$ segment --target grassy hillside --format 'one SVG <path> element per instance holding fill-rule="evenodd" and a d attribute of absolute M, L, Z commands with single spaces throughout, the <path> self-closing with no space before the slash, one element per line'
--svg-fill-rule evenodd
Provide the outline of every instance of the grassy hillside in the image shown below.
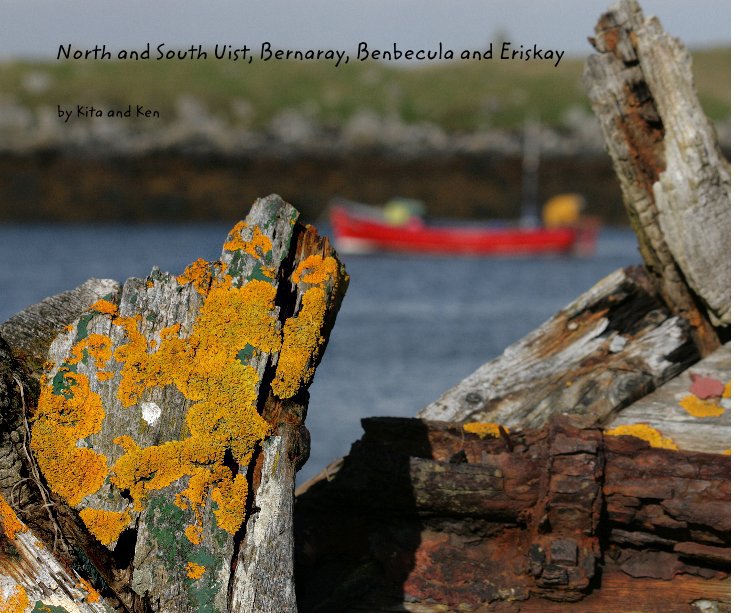
<path fill-rule="evenodd" d="M 295 62 L 264 63 L 256 60 L 252 64 L 211 60 L 171 62 L 118 62 L 68 61 L 0 63 L 0 103 L 35 109 L 44 106 L 91 104 L 113 107 L 141 104 L 160 110 L 163 118 L 174 118 L 181 101 L 195 99 L 207 111 L 233 124 L 257 129 L 265 126 L 281 111 L 294 110 L 325 124 L 339 124 L 360 109 L 370 109 L 379 114 L 396 114 L 408 122 L 431 121 L 450 131 L 467 131 L 479 128 L 518 126 L 529 111 L 548 124 L 562 125 L 566 110 L 575 107 L 589 108 L 580 80 L 583 58 L 564 58 L 556 69 L 547 63 L 479 62 L 461 61 L 448 64 L 412 65 L 405 67 L 375 63 L 351 63 L 335 68 L 331 63 Z M 723 48 L 694 52 L 694 74 L 705 111 L 714 120 L 727 120 L 730 112 L 730 49 Z"/>

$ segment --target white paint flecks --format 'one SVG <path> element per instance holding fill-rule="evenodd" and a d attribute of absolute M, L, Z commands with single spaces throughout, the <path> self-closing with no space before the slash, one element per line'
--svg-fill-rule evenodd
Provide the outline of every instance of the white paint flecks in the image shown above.
<path fill-rule="evenodd" d="M 153 425 L 160 417 L 161 413 L 161 408 L 154 402 L 142 402 L 141 405 L 142 413 L 142 417 L 149 425 Z"/>

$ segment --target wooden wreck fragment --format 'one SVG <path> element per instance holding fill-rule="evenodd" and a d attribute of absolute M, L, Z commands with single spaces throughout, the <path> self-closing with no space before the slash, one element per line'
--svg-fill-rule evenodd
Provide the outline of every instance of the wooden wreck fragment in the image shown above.
<path fill-rule="evenodd" d="M 621 0 L 599 19 L 593 43 L 599 54 L 588 58 L 584 79 L 594 111 L 599 118 L 607 147 L 619 179 L 626 208 L 638 237 L 643 260 L 663 298 L 672 310 L 690 323 L 695 341 L 704 356 L 718 346 L 717 329 L 730 327 L 730 192 L 731 170 L 718 147 L 713 127 L 703 113 L 693 85 L 690 55 L 681 43 L 664 32 L 657 18 L 645 19 L 636 0 Z"/>
<path fill-rule="evenodd" d="M 622 185 L 625 202 L 638 236 L 645 266 L 614 272 L 554 317 L 420 412 L 421 419 L 374 418 L 362 421 L 365 433 L 348 455 L 301 488 L 296 504 L 297 573 L 300 611 L 499 611 L 504 612 L 673 611 L 696 613 L 730 611 L 730 456 L 729 169 L 694 98 L 687 61 L 680 46 L 662 33 L 656 20 L 644 20 L 635 1 L 617 3 L 599 22 L 595 44 L 602 55 L 591 59 L 585 77 Z"/>
<path fill-rule="evenodd" d="M 731 402 L 731 344 L 727 343 L 706 358 L 700 361 L 679 376 L 645 397 L 624 409 L 605 425 L 607 431 L 621 433 L 628 432 L 640 434 L 647 428 L 649 433 L 658 433 L 671 449 L 720 454 L 730 452 Z"/>
<path fill-rule="evenodd" d="M 387 611 L 400 610 L 617 611 L 620 604 L 632 604 L 606 589 L 608 580 L 623 593 L 647 593 L 633 601 L 648 603 L 639 610 L 678 611 L 696 599 L 728 603 L 730 459 L 722 454 L 683 452 L 657 447 L 638 437 L 607 435 L 599 428 L 582 428 L 556 418 L 544 428 L 503 432 L 496 424 L 478 423 L 461 424 L 398 418 L 363 419 L 364 435 L 338 467 L 303 487 L 297 499 L 297 563 L 300 611 Z"/>
<path fill-rule="evenodd" d="M 696 359 L 697 353 L 690 336 L 688 325 L 679 317 L 673 315 L 657 297 L 648 277 L 640 267 L 632 267 L 610 274 L 540 327 L 505 350 L 502 355 L 486 364 L 421 411 L 418 417 L 449 421 L 467 420 L 496 422 L 508 426 L 541 427 L 557 411 L 575 414 L 587 425 L 603 422 L 621 408 L 642 397 L 683 370 Z"/>
<path fill-rule="evenodd" d="M 98 300 L 116 295 L 120 287 L 116 281 L 105 279 L 90 279 L 81 285 L 71 290 L 47 298 L 13 316 L 5 322 L 0 324 L 0 335 L 11 347 L 15 354 L 23 359 L 26 364 L 41 367 L 46 357 L 50 344 L 56 336 L 65 326 L 69 325 L 92 304 Z"/>
<path fill-rule="evenodd" d="M 0 497 L 0 524 L 2 528 L 0 563 L 0 611 L 14 613 L 29 610 L 41 611 L 44 605 L 48 611 L 77 611 L 81 613 L 103 613 L 113 611 L 103 602 L 99 593 L 87 580 L 74 571 L 65 568 L 17 516 L 4 498 Z"/>
<path fill-rule="evenodd" d="M 308 455 L 308 436 L 303 425 L 308 399 L 307 392 L 348 281 L 327 240 L 319 237 L 313 228 L 298 223 L 298 212 L 275 195 L 257 201 L 246 219 L 232 228 L 217 262 L 196 261 L 177 277 L 154 269 L 148 279 L 129 279 L 118 293 L 96 301 L 52 342 L 37 398 L 28 390 L 28 411 L 9 415 L 26 426 L 20 475 L 36 471 L 38 484 L 50 499 L 52 528 L 42 526 L 37 535 L 56 551 L 55 535 L 70 551 L 56 554 L 94 585 L 110 605 L 135 613 L 181 611 L 295 611 L 291 514 L 295 472 Z M 24 509 L 15 497 L 8 502 L 22 515 Z"/>
<path fill-rule="evenodd" d="M 635 0 L 623 0 L 600 18 L 594 43 L 601 55 L 590 56 L 584 76 L 595 112 L 599 115 L 606 142 L 622 187 L 625 204 L 639 241 L 645 269 L 613 273 L 559 314 L 474 373 L 418 414 L 425 419 L 494 421 L 508 425 L 538 427 L 555 411 L 585 415 L 586 424 L 605 422 L 616 411 L 645 395 L 727 341 L 730 334 L 730 169 L 717 146 L 714 132 L 701 110 L 693 89 L 689 57 L 681 44 L 664 33 L 656 19 L 645 20 Z"/>

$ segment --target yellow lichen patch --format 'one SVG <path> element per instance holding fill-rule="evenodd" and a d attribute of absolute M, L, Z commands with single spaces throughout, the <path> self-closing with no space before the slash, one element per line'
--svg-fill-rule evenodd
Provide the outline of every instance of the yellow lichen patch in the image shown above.
<path fill-rule="evenodd" d="M 731 456 L 731 449 L 727 449 L 721 454 L 727 456 Z"/>
<path fill-rule="evenodd" d="M 194 401 L 186 416 L 186 423 L 190 436 L 182 441 L 171 441 L 142 449 L 128 435 L 114 439 L 125 451 L 112 468 L 111 482 L 121 489 L 129 491 L 136 510 L 142 510 L 151 491 L 163 488 L 183 477 L 189 477 L 187 487 L 176 496 L 175 502 L 180 508 L 192 510 L 194 522 L 185 529 L 186 536 L 194 543 L 201 542 L 203 526 L 202 510 L 210 493 L 217 492 L 219 510 L 215 513 L 220 527 L 234 534 L 245 519 L 244 505 L 247 484 L 232 478 L 232 471 L 224 465 L 227 450 L 241 466 L 250 462 L 255 445 L 269 433 L 270 427 L 256 411 L 259 376 L 254 367 L 239 360 L 239 352 L 248 347 L 261 352 L 273 352 L 280 349 L 281 341 L 273 313 L 276 288 L 263 281 L 253 280 L 238 289 L 225 280 L 214 283 L 206 297 L 189 338 L 179 338 L 179 327 L 168 328 L 160 332 L 161 340 L 156 351 L 149 352 L 145 338 L 138 329 L 141 319 L 119 318 L 113 322 L 124 327 L 128 342 L 115 351 L 115 358 L 123 363 L 118 396 L 124 407 L 138 403 L 146 389 L 173 384 L 188 399 Z"/>
<path fill-rule="evenodd" d="M 261 266 L 260 269 L 263 275 L 268 278 L 273 279 L 275 278 L 276 272 L 275 268 L 270 266 Z"/>
<path fill-rule="evenodd" d="M 0 527 L 7 538 L 11 540 L 15 538 L 16 534 L 27 530 L 27 527 L 20 520 L 4 498 L 0 495 Z"/>
<path fill-rule="evenodd" d="M 252 237 L 248 242 L 245 243 L 244 248 L 245 252 L 256 258 L 261 259 L 269 252 L 272 251 L 272 243 L 271 239 L 263 234 L 258 226 L 254 226 Z"/>
<path fill-rule="evenodd" d="M 698 418 L 711 417 L 717 417 L 723 414 L 725 409 L 716 402 L 712 401 L 702 400 L 692 394 L 686 396 L 679 401 L 679 405 L 687 411 L 691 415 Z"/>
<path fill-rule="evenodd" d="M 210 264 L 206 260 L 199 258 L 187 267 L 182 274 L 177 277 L 178 283 L 184 285 L 189 283 L 193 285 L 197 292 L 202 295 L 206 294 L 212 282 L 212 272 Z"/>
<path fill-rule="evenodd" d="M 70 365 L 77 364 L 83 360 L 85 352 L 89 357 L 93 358 L 97 369 L 100 370 L 112 359 L 111 340 L 108 336 L 97 334 L 91 334 L 75 344 L 72 349 L 70 358 L 66 363 Z M 107 375 L 103 370 L 100 374 Z"/>
<path fill-rule="evenodd" d="M 25 588 L 20 585 L 16 585 L 13 591 L 5 599 L 0 594 L 0 610 L 3 613 L 23 613 L 31 606 Z"/>
<path fill-rule="evenodd" d="M 84 599 L 87 603 L 91 603 L 92 604 L 100 601 L 101 596 L 93 586 L 86 580 L 80 577 L 78 586 L 88 594 Z"/>
<path fill-rule="evenodd" d="M 229 533 L 234 535 L 241 525 L 245 514 L 246 501 L 248 489 L 247 482 L 243 474 L 237 474 L 234 479 L 222 480 L 219 484 L 212 492 L 212 500 L 219 506 L 214 512 L 218 525 Z"/>
<path fill-rule="evenodd" d="M 193 562 L 188 562 L 186 568 L 186 572 L 188 577 L 194 580 L 197 580 L 201 578 L 207 569 L 203 566 Z"/>
<path fill-rule="evenodd" d="M 637 423 L 633 424 L 621 425 L 611 429 L 605 430 L 604 434 L 610 436 L 631 436 L 647 441 L 651 447 L 674 450 L 679 449 L 674 441 L 664 436 L 656 429 L 645 423 Z"/>
<path fill-rule="evenodd" d="M 85 508 L 80 511 L 79 515 L 87 527 L 100 543 L 107 545 L 116 541 L 122 532 L 131 523 L 131 517 L 127 511 L 119 512 L 89 508 Z"/>
<path fill-rule="evenodd" d="M 258 259 L 263 259 L 268 252 L 272 251 L 272 242 L 270 238 L 263 234 L 258 226 L 253 227 L 252 235 L 250 239 L 246 240 L 242 237 L 242 233 L 248 228 L 248 224 L 244 221 L 240 221 L 233 227 L 228 236 L 228 240 L 224 245 L 224 250 L 233 251 L 241 250 Z"/>
<path fill-rule="evenodd" d="M 488 436 L 496 438 L 500 436 L 500 428 L 499 424 L 488 422 L 471 422 L 463 425 L 463 431 L 477 435 L 482 439 Z"/>
<path fill-rule="evenodd" d="M 62 390 L 54 390 L 54 384 L 43 378 L 37 414 L 32 429 L 31 447 L 35 454 L 38 464 L 51 488 L 74 507 L 86 496 L 95 492 L 101 487 L 107 474 L 106 457 L 86 447 L 78 447 L 76 442 L 100 431 L 104 417 L 104 411 L 99 396 L 90 389 L 87 375 L 61 369 L 55 378 L 66 387 Z"/>
<path fill-rule="evenodd" d="M 90 306 L 90 310 L 96 311 L 100 313 L 112 315 L 116 315 L 118 312 L 118 306 L 108 300 L 100 299 Z"/>
<path fill-rule="evenodd" d="M 311 255 L 302 261 L 293 273 L 291 278 L 294 284 L 301 282 L 312 284 L 321 284 L 325 282 L 330 278 L 335 279 L 337 275 L 337 261 L 331 256 L 324 258 L 320 255 Z"/>
<path fill-rule="evenodd" d="M 295 395 L 302 385 L 310 381 L 314 371 L 313 359 L 319 347 L 324 341 L 321 335 L 321 331 L 326 311 L 326 293 L 321 287 L 312 287 L 303 296 L 301 309 L 297 316 L 290 318 L 285 322 L 283 334 L 283 341 L 275 377 L 271 385 L 274 392 L 280 399 L 286 399 Z"/>
<path fill-rule="evenodd" d="M 723 395 L 722 393 L 722 398 L 726 399 L 730 399 L 731 397 L 731 380 L 729 380 L 725 385 Z"/>
<path fill-rule="evenodd" d="M 241 220 L 235 224 L 235 225 L 230 231 L 223 247 L 225 250 L 232 251 L 241 250 L 245 249 L 246 244 L 241 235 L 242 231 L 248 227 L 247 221 Z"/>

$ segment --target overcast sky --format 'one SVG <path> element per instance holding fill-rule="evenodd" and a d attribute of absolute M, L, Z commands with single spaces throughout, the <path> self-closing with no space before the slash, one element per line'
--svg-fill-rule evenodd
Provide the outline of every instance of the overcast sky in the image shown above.
<path fill-rule="evenodd" d="M 81 48 L 105 43 L 114 50 L 137 48 L 148 42 L 176 46 L 227 44 L 255 46 L 267 40 L 283 48 L 332 48 L 353 51 L 361 40 L 375 47 L 384 47 L 395 42 L 407 48 L 429 48 L 441 41 L 450 48 L 481 49 L 500 32 L 508 34 L 512 43 L 565 50 L 569 54 L 584 54 L 590 50 L 586 40 L 600 14 L 611 4 L 611 0 L 397 0 L 2 0 L 0 11 L 0 56 L 55 56 L 60 44 L 70 43 Z M 645 13 L 658 15 L 666 29 L 692 47 L 730 43 L 730 0 L 640 0 Z"/>

